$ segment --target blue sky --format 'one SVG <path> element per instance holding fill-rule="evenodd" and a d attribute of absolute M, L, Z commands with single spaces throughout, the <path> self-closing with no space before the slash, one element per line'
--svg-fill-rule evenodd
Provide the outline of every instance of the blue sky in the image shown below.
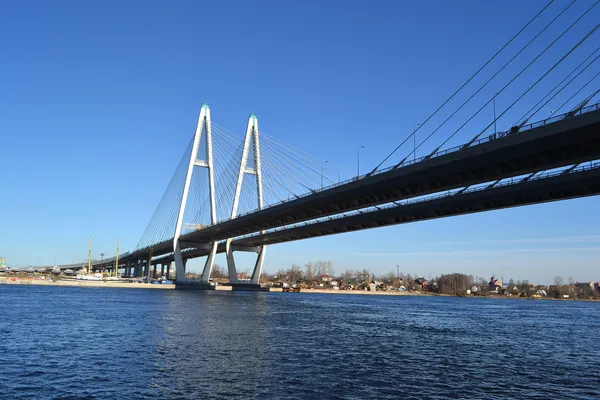
<path fill-rule="evenodd" d="M 374 167 L 483 63 L 545 5 L 544 1 L 510 1 L 494 2 L 470 1 L 374 2 L 346 1 L 172 2 L 4 2 L 0 22 L 0 148 L 2 154 L 0 212 L 0 253 L 10 265 L 21 265 L 77 262 L 87 257 L 88 235 L 94 237 L 94 255 L 113 253 L 117 238 L 124 249 L 132 249 L 137 243 L 192 134 L 201 102 L 210 103 L 213 121 L 232 130 L 243 131 L 248 113 L 257 113 L 262 128 L 271 135 L 354 172 L 357 148 L 362 145 L 361 166 Z M 456 271 L 486 277 L 493 272 L 503 277 L 550 282 L 554 275 L 572 276 L 577 280 L 599 279 L 600 233 L 599 198 L 584 199 L 478 214 L 354 233 L 268 247 L 265 268 L 271 271 L 312 260 L 332 260 L 338 272 L 346 268 L 368 268 L 376 272 L 394 271 L 397 263 L 403 271 L 427 276 Z M 594 11 L 555 47 L 554 57 L 543 58 L 523 76 L 530 79 L 543 73 L 568 45 L 587 32 L 599 18 L 600 9 Z M 543 84 L 512 111 L 518 117 L 552 86 Z M 524 88 L 525 82 L 498 96 L 498 108 L 508 105 Z M 565 23 L 573 20 L 594 2 L 579 0 L 565 15 Z M 597 33 L 566 66 L 574 67 L 599 41 Z M 472 136 L 476 129 L 462 131 L 448 146 L 464 142 Z M 422 150 L 434 148 L 450 130 L 445 130 Z M 503 78 L 483 95 L 488 96 L 509 79 Z M 492 111 L 473 121 L 484 127 Z M 552 7 L 555 14 L 569 3 L 559 0 Z M 563 28 L 556 27 L 549 31 L 557 36 Z M 476 110 L 470 106 L 463 117 Z"/>

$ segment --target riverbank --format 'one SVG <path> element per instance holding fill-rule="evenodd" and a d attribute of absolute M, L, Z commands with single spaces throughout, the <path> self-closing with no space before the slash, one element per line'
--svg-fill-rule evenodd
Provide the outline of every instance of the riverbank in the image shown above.
<path fill-rule="evenodd" d="M 415 291 L 378 291 L 356 290 L 342 290 L 320 289 L 300 289 L 300 293 L 328 294 L 353 295 L 371 295 L 394 296 L 421 296 L 425 294 Z"/>
<path fill-rule="evenodd" d="M 36 279 L 13 277 L 0 277 L 0 284 L 19 285 L 57 286 L 78 287 L 85 287 L 118 288 L 156 289 L 166 290 L 175 288 L 175 284 L 152 284 L 116 281 L 97 281 L 75 280 L 58 280 L 54 281 L 45 279 Z"/>

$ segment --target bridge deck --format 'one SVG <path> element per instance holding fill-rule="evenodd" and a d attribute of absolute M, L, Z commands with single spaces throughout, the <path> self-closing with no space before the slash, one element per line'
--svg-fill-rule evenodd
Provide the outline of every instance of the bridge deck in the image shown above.
<path fill-rule="evenodd" d="M 478 184 L 544 170 L 600 159 L 600 108 L 595 105 L 588 108 L 587 112 L 567 118 L 555 117 L 552 122 L 545 121 L 534 124 L 527 130 L 509 134 L 493 140 L 483 140 L 469 147 L 460 147 L 443 151 L 431 157 L 396 168 L 392 168 L 339 185 L 323 189 L 293 200 L 281 203 L 181 236 L 182 248 L 195 248 L 207 243 L 273 229 L 368 207 Z M 173 241 L 169 240 L 152 246 L 154 256 L 169 254 L 173 251 Z M 122 262 L 148 257 L 149 249 L 140 249 L 122 258 Z"/>
<path fill-rule="evenodd" d="M 392 169 L 339 186 L 316 192 L 307 196 L 253 212 L 183 236 L 182 240 L 186 242 L 210 242 L 292 224 L 317 218 L 390 202 L 534 172 L 593 160 L 600 159 L 600 110 L 581 115 L 542 126 L 429 159 L 396 169 Z"/>
<path fill-rule="evenodd" d="M 570 173 L 555 173 L 528 181 L 518 179 L 513 182 L 487 189 L 483 188 L 460 194 L 448 194 L 399 206 L 393 206 L 369 212 L 365 212 L 342 218 L 333 218 L 329 220 L 280 229 L 261 234 L 256 234 L 233 241 L 234 245 L 251 247 L 274 244 L 373 228 L 474 213 L 576 198 L 600 194 L 600 162 L 590 167 L 582 167 Z M 200 249 L 193 249 L 185 253 L 185 258 L 193 258 L 208 255 L 207 251 Z M 225 246 L 222 242 L 217 249 L 219 253 L 225 252 Z M 166 262 L 173 261 L 170 255 L 162 259 Z"/>

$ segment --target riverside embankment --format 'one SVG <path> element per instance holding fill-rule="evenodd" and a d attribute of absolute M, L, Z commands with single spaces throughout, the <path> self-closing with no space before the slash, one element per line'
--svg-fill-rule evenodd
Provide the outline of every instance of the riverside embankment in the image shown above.
<path fill-rule="evenodd" d="M 51 286 L 89 287 L 114 288 L 128 288 L 151 289 L 160 289 L 165 290 L 174 289 L 176 285 L 170 284 L 150 284 L 130 282 L 114 281 L 96 281 L 74 280 L 57 280 L 53 281 L 48 279 L 37 279 L 14 277 L 0 277 L 0 284 L 17 285 L 28 285 Z"/>

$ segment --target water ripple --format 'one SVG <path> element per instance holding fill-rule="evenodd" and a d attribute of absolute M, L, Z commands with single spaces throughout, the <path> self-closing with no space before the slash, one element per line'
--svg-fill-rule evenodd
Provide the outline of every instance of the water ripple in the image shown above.
<path fill-rule="evenodd" d="M 600 327 L 598 303 L 418 297 L 335 296 L 307 294 L 239 293 L 69 288 L 2 285 L 0 289 L 0 303 L 4 305 L 0 334 L 0 388 L 0 397 L 27 399 L 209 399 L 218 398 L 353 399 L 376 398 L 386 399 L 507 398 L 563 398 L 584 399 L 600 397 L 598 362 L 600 352 L 595 334 Z"/>

